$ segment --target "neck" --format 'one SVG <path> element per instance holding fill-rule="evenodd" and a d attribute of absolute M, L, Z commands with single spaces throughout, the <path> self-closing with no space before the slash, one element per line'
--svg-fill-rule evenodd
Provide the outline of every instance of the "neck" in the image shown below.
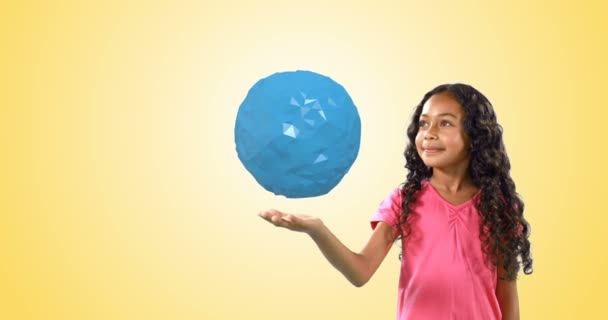
<path fill-rule="evenodd" d="M 440 188 L 447 191 L 455 193 L 467 189 L 471 188 L 473 185 L 471 178 L 468 174 L 467 170 L 458 170 L 448 171 L 437 168 L 433 168 L 433 173 L 430 179 L 431 184 L 436 188 Z"/>

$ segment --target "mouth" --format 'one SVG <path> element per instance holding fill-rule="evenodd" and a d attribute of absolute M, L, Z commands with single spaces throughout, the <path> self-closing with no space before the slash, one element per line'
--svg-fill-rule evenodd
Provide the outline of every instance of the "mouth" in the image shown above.
<path fill-rule="evenodd" d="M 432 148 L 423 148 L 423 152 L 427 154 L 433 154 L 438 153 L 445 150 L 446 149 Z"/>

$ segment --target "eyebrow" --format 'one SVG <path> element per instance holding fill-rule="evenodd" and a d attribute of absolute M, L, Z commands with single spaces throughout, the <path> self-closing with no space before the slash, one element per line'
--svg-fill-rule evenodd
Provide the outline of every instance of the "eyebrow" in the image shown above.
<path fill-rule="evenodd" d="M 453 114 L 449 113 L 440 113 L 442 114 L 438 114 L 437 117 L 446 116 L 450 116 L 456 119 L 459 118 Z M 419 116 L 422 118 L 423 117 L 428 117 L 428 115 L 427 114 L 423 114 Z"/>

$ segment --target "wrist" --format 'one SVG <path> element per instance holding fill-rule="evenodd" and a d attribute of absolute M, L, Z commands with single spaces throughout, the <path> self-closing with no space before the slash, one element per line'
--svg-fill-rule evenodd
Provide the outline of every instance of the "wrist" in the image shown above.
<path fill-rule="evenodd" d="M 305 231 L 308 235 L 314 238 L 318 237 L 323 231 L 326 228 L 324 224 L 320 218 L 316 218 Z"/>

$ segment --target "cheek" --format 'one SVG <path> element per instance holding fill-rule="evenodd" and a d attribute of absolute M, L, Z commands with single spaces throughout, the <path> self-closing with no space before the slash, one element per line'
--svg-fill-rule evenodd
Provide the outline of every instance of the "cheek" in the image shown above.
<path fill-rule="evenodd" d="M 416 135 L 415 140 L 415 142 L 417 147 L 420 148 L 422 143 L 423 137 L 423 136 L 420 132 Z"/>
<path fill-rule="evenodd" d="M 461 133 L 463 132 L 454 131 L 448 132 L 446 131 L 442 137 L 445 144 L 448 144 L 454 146 L 462 145 L 464 144 L 465 136 Z"/>
<path fill-rule="evenodd" d="M 452 147 L 458 149 L 463 149 L 465 144 L 463 137 L 457 135 L 453 137 L 449 142 Z"/>

